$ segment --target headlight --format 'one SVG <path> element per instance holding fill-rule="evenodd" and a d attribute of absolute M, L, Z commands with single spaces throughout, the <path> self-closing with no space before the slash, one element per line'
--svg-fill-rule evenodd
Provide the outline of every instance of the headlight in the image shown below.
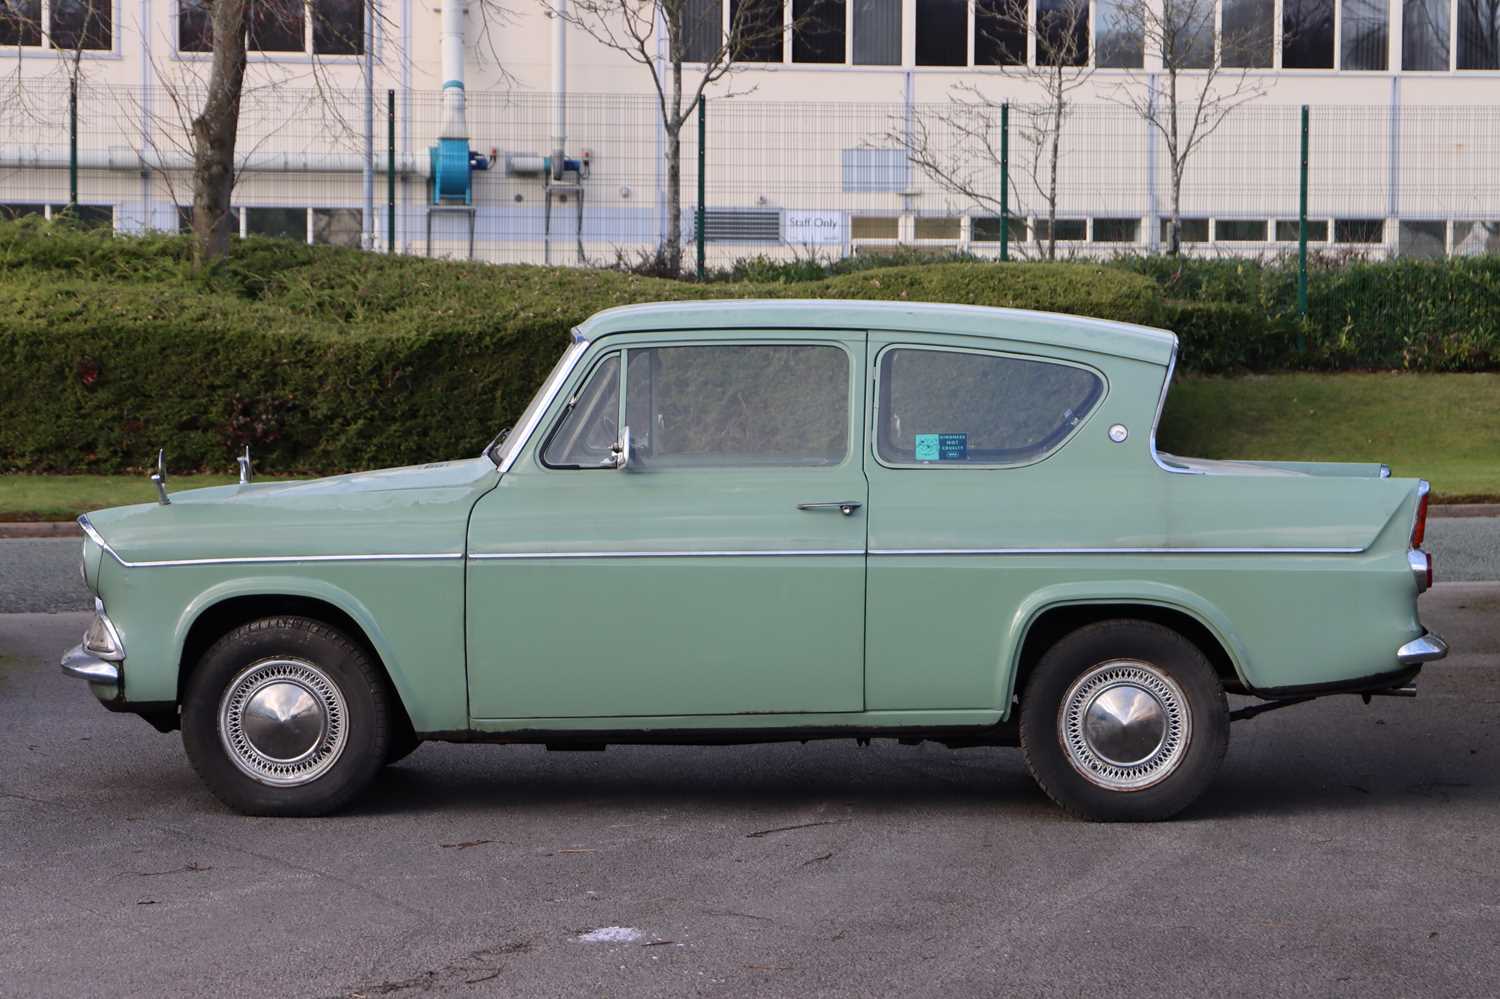
<path fill-rule="evenodd" d="M 90 654 L 107 661 L 122 661 L 125 657 L 125 650 L 115 627 L 106 614 L 102 601 L 96 598 L 95 603 L 96 614 L 85 633 L 83 639 L 83 647 Z"/>

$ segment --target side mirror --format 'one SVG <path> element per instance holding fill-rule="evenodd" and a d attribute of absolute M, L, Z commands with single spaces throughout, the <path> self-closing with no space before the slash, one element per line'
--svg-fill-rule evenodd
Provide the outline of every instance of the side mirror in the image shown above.
<path fill-rule="evenodd" d="M 600 463 L 604 466 L 623 471 L 629 466 L 631 454 L 631 437 L 629 425 L 622 428 L 619 438 L 611 447 L 609 456 Z"/>

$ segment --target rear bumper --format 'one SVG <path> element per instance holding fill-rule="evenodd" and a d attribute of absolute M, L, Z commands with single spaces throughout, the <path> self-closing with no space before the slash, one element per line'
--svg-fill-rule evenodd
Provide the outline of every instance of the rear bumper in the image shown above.
<path fill-rule="evenodd" d="M 1448 652 L 1448 644 L 1439 636 L 1430 632 L 1401 646 L 1396 652 L 1397 660 L 1404 666 L 1416 666 L 1445 658 Z"/>

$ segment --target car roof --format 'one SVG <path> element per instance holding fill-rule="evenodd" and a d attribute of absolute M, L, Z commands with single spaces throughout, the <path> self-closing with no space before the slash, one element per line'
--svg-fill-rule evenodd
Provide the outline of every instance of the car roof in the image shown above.
<path fill-rule="evenodd" d="M 589 340 L 617 333 L 695 329 L 823 329 L 884 330 L 967 335 L 1050 345 L 1136 359 L 1163 365 L 1170 364 L 1178 339 L 1169 331 L 1129 323 L 1039 311 L 964 305 L 861 300 L 729 299 L 685 302 L 652 303 L 611 308 L 595 314 L 574 330 L 577 338 Z"/>

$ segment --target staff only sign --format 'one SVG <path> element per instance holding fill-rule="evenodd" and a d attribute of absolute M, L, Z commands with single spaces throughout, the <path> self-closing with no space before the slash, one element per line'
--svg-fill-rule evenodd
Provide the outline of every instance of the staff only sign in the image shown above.
<path fill-rule="evenodd" d="M 785 243 L 793 245 L 821 245 L 846 243 L 847 216 L 840 212 L 812 212 L 787 210 L 784 215 L 783 237 Z"/>

